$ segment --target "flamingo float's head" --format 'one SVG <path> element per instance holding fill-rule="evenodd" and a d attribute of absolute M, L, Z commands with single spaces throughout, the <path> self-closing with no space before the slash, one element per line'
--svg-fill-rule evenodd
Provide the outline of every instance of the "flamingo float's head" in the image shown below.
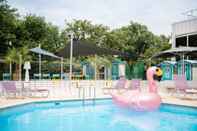
<path fill-rule="evenodd" d="M 162 73 L 163 75 L 161 68 L 154 66 L 149 68 L 148 67 L 147 74 L 147 79 L 153 81 L 151 80 L 156 80 L 160 81 L 162 77 Z"/>
<path fill-rule="evenodd" d="M 162 72 L 161 68 L 157 67 L 155 69 L 153 78 L 156 80 L 160 81 L 162 77 L 163 72 Z"/>

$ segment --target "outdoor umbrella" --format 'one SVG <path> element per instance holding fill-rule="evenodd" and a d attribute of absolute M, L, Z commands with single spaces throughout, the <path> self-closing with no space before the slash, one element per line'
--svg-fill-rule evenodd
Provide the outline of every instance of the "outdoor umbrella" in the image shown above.
<path fill-rule="evenodd" d="M 35 53 L 39 54 L 39 77 L 41 80 L 41 55 L 48 56 L 54 58 L 61 59 L 61 78 L 62 80 L 63 66 L 63 58 L 55 55 L 55 54 L 52 53 L 40 48 L 40 46 L 35 48 L 30 49 L 30 51 Z"/>
<path fill-rule="evenodd" d="M 183 75 L 185 71 L 184 70 L 184 62 L 185 56 L 197 56 L 197 47 L 177 47 L 179 48 L 174 48 L 160 52 L 151 57 L 151 59 L 156 58 L 162 57 L 164 58 L 178 56 L 183 59 L 183 73 L 182 71 Z"/>
<path fill-rule="evenodd" d="M 28 82 L 29 80 L 29 71 L 31 68 L 30 62 L 28 61 L 27 60 L 24 64 L 25 74 L 25 81 Z"/>
<path fill-rule="evenodd" d="M 58 52 L 57 51 L 56 55 L 66 58 L 69 58 L 69 56 L 71 61 L 70 64 L 70 78 L 71 80 L 72 72 L 72 57 L 85 56 L 96 55 L 94 56 L 99 55 L 118 55 L 123 57 L 127 57 L 129 56 L 128 53 L 122 53 L 122 52 L 110 49 L 98 46 L 98 45 L 91 43 L 87 41 L 76 40 L 71 38 L 71 42 L 68 44 L 62 49 Z M 95 71 L 96 71 L 96 63 L 95 65 Z M 96 76 L 96 72 L 95 72 L 95 76 Z"/>

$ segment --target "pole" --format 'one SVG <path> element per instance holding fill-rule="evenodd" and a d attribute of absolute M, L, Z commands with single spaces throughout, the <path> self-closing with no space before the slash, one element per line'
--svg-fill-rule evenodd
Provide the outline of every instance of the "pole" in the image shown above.
<path fill-rule="evenodd" d="M 184 58 L 184 53 L 183 55 L 183 68 L 182 72 L 183 70 L 182 75 L 186 76 L 185 75 L 185 71 Z"/>
<path fill-rule="evenodd" d="M 12 80 L 12 62 L 10 60 L 10 66 L 9 64 L 10 68 L 9 67 L 10 71 L 9 69 L 10 76 L 10 80 Z"/>
<path fill-rule="evenodd" d="M 10 59 L 10 66 L 9 64 L 10 68 L 9 66 L 10 71 L 9 69 L 10 76 L 10 80 L 12 80 L 12 61 Z M 10 41 L 9 40 L 9 45 L 12 46 L 12 42 Z"/>
<path fill-rule="evenodd" d="M 41 80 L 41 54 L 39 54 L 39 80 Z M 41 45 L 39 43 L 39 48 L 41 48 Z"/>
<path fill-rule="evenodd" d="M 186 38 L 187 38 L 186 42 L 186 46 L 189 47 L 189 35 L 187 35 Z M 188 61 L 188 56 L 186 58 Z"/>
<path fill-rule="evenodd" d="M 97 68 L 96 59 L 97 59 L 95 54 L 95 82 L 97 79 Z"/>
<path fill-rule="evenodd" d="M 20 53 L 19 58 L 19 81 L 23 80 L 21 79 L 22 77 L 21 78 L 22 74 L 22 66 L 21 68 L 22 64 L 22 55 Z"/>
<path fill-rule="evenodd" d="M 94 92 L 93 101 L 94 99 L 95 100 L 96 96 L 96 91 L 97 81 L 96 83 L 97 77 L 97 65 L 96 60 L 97 62 L 97 57 L 95 53 L 95 79 Z M 95 101 L 94 101 L 94 102 L 95 102 Z"/>
<path fill-rule="evenodd" d="M 71 33 L 70 46 L 70 73 L 69 77 L 70 75 L 70 80 L 72 80 L 72 64 L 73 50 L 73 33 Z"/>
<path fill-rule="evenodd" d="M 61 57 L 61 81 L 63 78 L 63 57 Z"/>

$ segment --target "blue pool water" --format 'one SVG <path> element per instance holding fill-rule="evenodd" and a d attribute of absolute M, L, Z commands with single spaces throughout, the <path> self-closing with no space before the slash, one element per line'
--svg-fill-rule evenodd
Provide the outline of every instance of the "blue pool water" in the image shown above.
<path fill-rule="evenodd" d="M 28 104 L 11 108 L 5 109 L 0 110 L 0 131 L 197 131 L 197 108 L 192 108 L 168 105 L 162 105 L 158 111 L 150 112 L 138 112 L 132 111 L 125 109 L 120 108 L 113 104 L 111 100 L 97 100 L 93 106 L 91 101 L 87 101 L 84 107 L 81 101 L 55 102 L 48 102 L 36 103 Z"/>

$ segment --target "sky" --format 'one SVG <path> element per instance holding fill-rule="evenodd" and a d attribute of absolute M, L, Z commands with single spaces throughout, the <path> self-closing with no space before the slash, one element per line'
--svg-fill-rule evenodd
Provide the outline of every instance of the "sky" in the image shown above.
<path fill-rule="evenodd" d="M 112 29 L 119 28 L 119 27 L 128 25 L 130 21 L 138 22 L 147 26 L 149 30 L 158 35 L 162 34 L 169 35 L 171 34 L 171 27 L 172 23 L 177 22 L 188 18 L 181 14 L 186 11 L 197 8 L 197 0 L 8 0 L 8 3 L 13 7 L 17 8 L 19 13 L 23 16 L 30 13 L 45 17 L 46 20 L 60 27 L 60 29 L 64 29 L 65 21 L 70 22 L 74 19 L 86 19 L 92 21 L 93 24 L 102 24 L 108 26 Z"/>

